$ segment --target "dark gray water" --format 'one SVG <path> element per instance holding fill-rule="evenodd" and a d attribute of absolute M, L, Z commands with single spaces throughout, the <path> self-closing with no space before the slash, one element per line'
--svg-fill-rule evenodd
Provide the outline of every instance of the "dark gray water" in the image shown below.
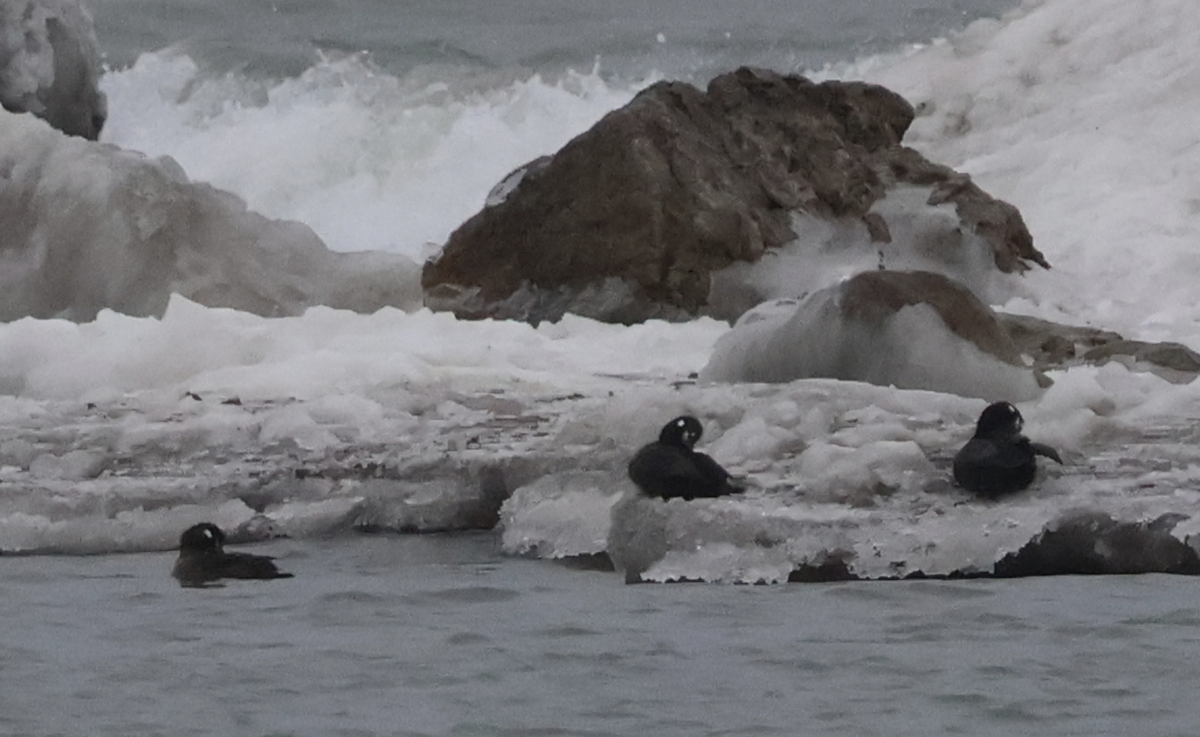
<path fill-rule="evenodd" d="M 1192 735 L 1200 712 L 1192 687 L 1200 676 L 1200 581 L 1160 576 L 957 582 L 909 582 L 743 587 L 694 585 L 624 586 L 616 574 L 573 570 L 548 563 L 500 557 L 490 534 L 459 537 L 353 537 L 260 546 L 298 576 L 287 581 L 235 583 L 220 589 L 180 590 L 168 576 L 172 554 L 5 558 L 0 572 L 0 733 L 18 735 L 750 735 L 1042 734 L 1065 735 Z"/>
<path fill-rule="evenodd" d="M 424 64 L 502 69 L 521 68 L 553 73 L 569 67 L 589 71 L 597 62 L 606 73 L 640 78 L 651 72 L 678 78 L 705 77 L 741 64 L 795 68 L 818 67 L 829 61 L 883 51 L 940 36 L 982 16 L 996 16 L 1016 6 L 1015 0 L 762 0 L 742 3 L 719 0 L 394 0 L 91 0 L 100 41 L 113 68 L 128 66 L 140 53 L 175 45 L 217 72 L 236 70 L 244 73 L 280 77 L 295 76 L 311 65 L 319 53 L 369 52 L 374 63 L 395 75 Z"/>

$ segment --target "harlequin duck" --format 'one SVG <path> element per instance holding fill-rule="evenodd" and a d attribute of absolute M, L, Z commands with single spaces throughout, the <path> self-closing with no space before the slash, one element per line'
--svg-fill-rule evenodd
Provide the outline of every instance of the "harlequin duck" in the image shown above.
<path fill-rule="evenodd" d="M 984 409 L 977 423 L 974 436 L 955 456 L 953 464 L 954 480 L 963 488 L 989 498 L 994 498 L 1024 489 L 1032 482 L 1036 471 L 1036 456 L 1041 455 L 1062 464 L 1062 459 L 1053 448 L 1030 440 L 1022 434 L 1023 417 L 1015 406 L 1007 402 L 996 402 Z"/>
<path fill-rule="evenodd" d="M 291 578 L 293 574 L 279 571 L 271 557 L 244 553 L 226 553 L 223 548 L 225 534 L 214 524 L 205 522 L 193 526 L 181 534 L 179 556 L 172 570 L 172 575 L 183 587 L 202 587 L 224 578 L 239 579 L 264 579 Z"/>
<path fill-rule="evenodd" d="M 645 494 L 665 499 L 680 498 L 687 500 L 720 496 L 741 492 L 731 481 L 731 475 L 708 455 L 692 450 L 704 430 L 699 420 L 691 416 L 679 416 L 663 426 L 658 440 L 639 449 L 628 464 L 628 472 L 631 479 Z"/>

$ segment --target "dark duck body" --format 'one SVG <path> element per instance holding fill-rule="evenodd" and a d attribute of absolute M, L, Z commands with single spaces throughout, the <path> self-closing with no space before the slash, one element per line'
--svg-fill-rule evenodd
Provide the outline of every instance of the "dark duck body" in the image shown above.
<path fill-rule="evenodd" d="M 999 402 L 988 405 L 978 420 L 974 436 L 955 456 L 953 464 L 954 480 L 964 489 L 989 498 L 994 498 L 1026 489 L 1032 482 L 1037 469 L 1036 457 L 1040 455 L 1062 464 L 1062 459 L 1053 448 L 1030 440 L 1022 434 L 1023 418 L 1017 408 L 1008 402 Z"/>
<path fill-rule="evenodd" d="M 662 429 L 658 440 L 639 449 L 628 464 L 628 474 L 635 484 L 647 495 L 665 499 L 680 498 L 687 500 L 723 496 L 741 491 L 731 481 L 731 475 L 708 455 L 692 449 L 702 435 L 703 429 L 699 420 L 690 416 L 681 416 L 666 424 Z"/>
<path fill-rule="evenodd" d="M 223 548 L 226 535 L 215 524 L 204 522 L 187 529 L 180 537 L 179 557 L 172 570 L 172 575 L 183 587 L 202 587 L 223 579 L 265 579 L 290 578 L 293 574 L 279 571 L 272 557 L 245 553 L 226 553 Z"/>

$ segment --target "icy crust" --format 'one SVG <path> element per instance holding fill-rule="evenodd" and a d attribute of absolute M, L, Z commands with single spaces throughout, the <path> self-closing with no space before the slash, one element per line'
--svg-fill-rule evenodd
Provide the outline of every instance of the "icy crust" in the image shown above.
<path fill-rule="evenodd" d="M 1176 423 L 1136 432 L 1118 421 L 1097 420 L 1084 442 L 1067 447 L 1068 467 L 1044 469 L 1032 489 L 998 503 L 980 501 L 953 487 L 949 477 L 949 455 L 971 432 L 971 423 L 961 415 L 968 403 L 919 393 L 876 394 L 862 385 L 844 385 L 833 403 L 808 382 L 798 382 L 761 402 L 751 402 L 743 418 L 708 450 L 735 471 L 747 472 L 754 488 L 743 497 L 665 502 L 640 496 L 622 479 L 596 479 L 592 498 L 613 507 L 605 550 L 628 580 L 667 581 L 778 582 L 824 576 L 881 579 L 917 575 L 946 576 L 995 574 L 1000 561 L 1088 510 L 1120 522 L 1150 522 L 1168 514 L 1181 514 L 1184 521 L 1169 532 L 1189 544 L 1197 528 L 1191 517 L 1200 501 L 1194 428 Z M 519 510 L 535 510 L 542 515 L 579 492 L 577 476 L 570 491 L 545 481 L 515 493 L 504 534 L 506 550 L 527 553 L 529 540 L 535 540 L 534 550 L 547 558 L 593 553 L 597 518 L 584 519 L 587 536 L 563 531 L 563 519 L 546 526 L 530 511 L 524 521 L 534 529 L 518 528 Z M 823 423 L 772 426 L 778 447 L 797 449 L 793 457 L 742 459 L 731 447 L 733 431 L 766 424 L 776 402 L 823 414 Z M 1139 570 L 1163 570 L 1137 560 L 1113 563 Z M 1089 544 L 1098 548 L 1105 544 L 1098 531 Z M 551 531 L 559 536 L 551 546 L 544 539 Z M 612 505 L 614 488 L 625 493 Z M 1051 423 L 1042 429 L 1055 436 Z"/>
<path fill-rule="evenodd" d="M 997 504 L 974 499 L 950 484 L 950 458 L 970 434 L 984 400 L 819 378 L 780 384 L 698 385 L 687 378 L 727 328 L 714 321 L 618 327 L 572 317 L 554 325 L 461 322 L 445 315 L 387 310 L 368 316 L 320 308 L 295 318 L 272 319 L 196 306 L 177 297 L 162 320 L 104 314 L 93 324 L 24 320 L 0 327 L 0 551 L 90 553 L 171 548 L 186 526 L 210 518 L 241 541 L 280 534 L 301 537 L 352 529 L 418 532 L 498 528 L 505 552 L 551 559 L 607 558 L 636 580 L 783 581 L 817 573 L 872 578 L 986 572 L 1068 514 L 1084 509 L 1133 523 L 1180 515 L 1170 534 L 1183 541 L 1200 530 L 1192 516 L 1200 498 L 1200 462 L 1194 418 L 1200 411 L 1200 382 L 1177 384 L 1115 364 L 1057 372 L 1054 385 L 1022 408 L 1031 437 L 1058 448 L 1069 463 L 1044 469 L 1032 489 Z M 669 419 L 685 412 L 701 417 L 706 431 L 701 448 L 748 482 L 748 493 L 715 501 L 663 502 L 634 497 L 624 469 L 631 455 Z"/>
<path fill-rule="evenodd" d="M 594 555 L 602 549 L 630 581 L 706 581 L 748 583 L 837 578 L 896 578 L 909 576 L 1016 575 L 1035 568 L 1012 565 L 1016 554 L 1047 532 L 1074 525 L 1083 537 L 1083 552 L 1103 559 L 1097 572 L 1160 570 L 1150 537 L 1136 538 L 1133 551 L 1107 551 L 1106 523 L 1151 523 L 1166 515 L 1180 515 L 1161 537 L 1176 540 L 1192 562 L 1187 572 L 1198 573 L 1194 550 L 1185 550 L 1200 526 L 1192 517 L 1200 500 L 1200 457 L 1193 423 L 1177 420 L 1128 425 L 1118 399 L 1098 400 L 1096 389 L 1130 378 L 1119 369 L 1064 374 L 1052 395 L 1025 409 L 1038 438 L 1062 448 L 1069 464 L 1042 469 L 1032 489 L 999 502 L 982 501 L 952 486 L 949 467 L 952 454 L 969 436 L 981 403 L 948 395 L 882 389 L 861 384 L 808 380 L 777 388 L 743 387 L 728 394 L 694 387 L 678 393 L 675 408 L 713 418 L 708 427 L 716 437 L 705 450 L 751 483 L 747 494 L 713 500 L 663 501 L 640 496 L 617 467 L 607 474 L 554 473 L 516 491 L 502 510 L 504 548 L 509 552 L 551 558 Z M 1200 388 L 1190 387 L 1176 398 L 1194 408 Z M 599 533 L 607 521 L 610 525 L 602 547 Z M 1067 409 L 1066 398 L 1085 403 Z"/>
<path fill-rule="evenodd" d="M 318 307 L 296 318 L 268 319 L 227 310 L 212 310 L 175 296 L 162 318 L 134 318 L 103 311 L 91 324 L 27 319 L 0 325 L 0 551 L 81 553 L 170 548 L 182 528 L 209 517 L 238 536 L 306 535 L 348 528 L 424 531 L 494 528 L 500 504 L 513 488 L 574 464 L 578 455 L 602 456 L 596 432 L 562 450 L 551 438 L 579 404 L 607 402 L 635 369 L 643 380 L 665 381 L 697 365 L 726 326 L 715 321 L 623 328 L 572 318 L 536 329 L 522 324 L 460 322 L 449 316 L 384 310 L 369 316 Z"/>
<path fill-rule="evenodd" d="M 387 309 L 365 316 L 321 308 L 274 321 L 161 296 L 162 319 L 124 317 L 101 309 L 89 324 L 27 319 L 0 325 L 0 551 L 97 552 L 171 548 L 183 526 L 207 517 L 231 530 L 235 539 L 363 529 L 431 530 L 500 525 L 506 551 L 549 558 L 609 557 L 637 580 L 778 581 L 820 573 L 878 577 L 986 572 L 1035 541 L 1070 532 L 1101 555 L 1122 543 L 1109 518 L 1184 541 L 1198 534 L 1200 381 L 1176 385 L 1113 363 L 1052 372 L 1052 387 L 1020 405 L 1031 437 L 1060 449 L 1068 464 L 1044 468 L 1031 489 L 997 503 L 979 502 L 951 486 L 949 457 L 967 438 L 984 400 L 818 379 L 774 385 L 692 386 L 686 377 L 704 365 L 726 327 L 711 321 L 623 328 L 570 318 L 553 325 L 474 324 Z M 1027 273 L 1018 284 L 971 285 L 1013 313 L 1112 329 L 1134 338 L 1200 344 L 1200 302 L 1196 300 L 1195 111 L 1199 79 L 1194 48 L 1200 16 L 1191 0 L 1156 0 L 1152 7 L 1116 0 L 1027 2 L 1018 13 L 898 57 L 875 57 L 845 75 L 882 83 L 914 101 L 920 114 L 905 140 L 1018 206 L 1055 268 Z M 586 74 L 576 90 L 530 80 L 474 97 L 375 86 L 365 65 L 320 65 L 304 77 L 265 91 L 266 105 L 242 104 L 255 93 L 200 79 L 186 60 L 153 54 L 126 73 L 105 75 L 115 110 L 105 131 L 111 142 L 179 160 L 190 178 L 230 190 L 270 216 L 304 220 L 338 249 L 385 248 L 418 259 L 484 200 L 489 187 L 522 162 L 549 152 L 633 94 Z M 39 182 L 50 208 L 3 220 L 7 228 L 38 228 L 91 244 L 97 270 L 125 284 L 109 235 L 191 228 L 188 198 L 148 206 L 144 195 L 187 189 L 179 166 L 65 138 L 29 116 L 0 114 L 0 136 L 14 155 L 6 191 Z M 685 411 L 701 417 L 707 431 L 700 447 L 750 483 L 747 495 L 708 502 L 655 502 L 630 498 L 624 463 L 668 419 Z M 797 288 L 814 291 L 834 269 L 875 268 L 838 252 L 847 235 L 835 229 L 796 242 L 815 244 L 833 266 Z M 912 224 L 912 242 L 931 245 L 953 236 L 936 205 Z M 213 239 L 225 241 L 231 220 L 250 216 L 239 200 L 213 195 Z M 34 268 L 2 248 L 0 302 L 15 293 L 5 277 Z M 199 267 L 239 269 L 216 256 Z M 979 257 L 967 234 L 965 257 Z M 35 164 L 54 177 L 31 177 Z"/>
<path fill-rule="evenodd" d="M 415 395 L 398 388 L 372 399 L 333 396 L 314 401 L 238 402 L 236 398 L 147 392 L 113 403 L 44 403 L 35 421 L 16 428 L 10 421 L 22 408 L 6 403 L 0 439 L 0 552 L 98 553 L 172 548 L 181 530 L 199 521 L 212 520 L 237 539 L 315 535 L 350 529 L 431 532 L 493 528 L 510 483 L 524 483 L 557 466 L 545 447 L 531 438 L 549 418 L 521 414 L 536 407 L 537 397 L 527 397 L 530 407 L 515 408 L 504 402 L 483 409 L 480 399 L 448 390 Z"/>

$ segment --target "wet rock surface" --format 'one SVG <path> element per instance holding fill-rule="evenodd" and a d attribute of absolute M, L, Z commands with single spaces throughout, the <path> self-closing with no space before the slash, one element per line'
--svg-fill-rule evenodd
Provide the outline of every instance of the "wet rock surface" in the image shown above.
<path fill-rule="evenodd" d="M 1044 370 L 1088 364 L 1102 365 L 1111 361 L 1116 361 L 1132 369 L 1149 371 L 1175 383 L 1189 383 L 1200 374 L 1200 355 L 1183 345 L 1171 342 L 1159 343 L 1130 340 L 1115 332 L 1088 327 L 1064 325 L 1027 316 L 998 314 L 999 321 L 1022 354 L 1030 358 L 1037 369 Z"/>
<path fill-rule="evenodd" d="M 440 255 L 425 266 L 422 277 L 426 305 L 469 318 L 511 318 L 535 322 L 558 319 L 565 311 L 614 322 L 632 323 L 651 318 L 681 319 L 703 313 L 709 301 L 712 273 L 739 262 L 753 262 L 796 237 L 791 220 L 797 212 L 840 224 L 857 223 L 856 237 L 867 254 L 893 239 L 888 218 L 871 209 L 897 187 L 923 187 L 919 207 L 952 206 L 961 226 L 989 243 L 996 269 L 1010 273 L 1045 263 L 1016 209 L 987 195 L 964 175 L 934 163 L 899 143 L 914 116 L 910 104 L 884 87 L 856 82 L 812 82 L 806 78 L 744 68 L 713 79 L 705 92 L 682 82 L 656 83 L 554 154 L 531 163 L 502 181 L 484 209 L 453 232 Z"/>
<path fill-rule="evenodd" d="M 1051 522 L 1045 530 L 1016 552 L 1008 554 L 995 564 L 995 576 L 1004 578 L 1045 575 L 1085 575 L 1162 573 L 1200 575 L 1200 560 L 1195 549 L 1186 542 L 1171 536 L 1172 527 L 1187 516 L 1181 515 L 1166 515 L 1150 521 L 1120 522 L 1106 514 L 1097 512 L 1079 512 Z"/>

